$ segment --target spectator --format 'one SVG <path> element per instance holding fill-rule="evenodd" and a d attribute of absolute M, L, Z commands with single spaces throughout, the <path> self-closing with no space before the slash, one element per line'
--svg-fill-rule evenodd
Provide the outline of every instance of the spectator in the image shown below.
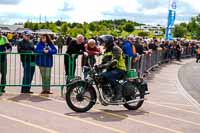
<path fill-rule="evenodd" d="M 79 36 L 78 34 L 76 40 L 72 40 L 70 43 L 66 52 L 67 55 L 64 56 L 65 72 L 66 77 L 69 76 L 71 70 L 72 70 L 72 73 L 70 74 L 74 75 L 76 67 L 76 59 L 77 59 L 79 54 L 85 54 L 83 53 L 87 54 L 85 52 L 84 41 L 85 43 L 84 38 L 84 36 L 79 34 Z M 71 67 L 70 67 L 71 69 L 70 71 L 69 68 L 69 64 Z M 75 67 L 72 68 L 72 66 L 73 66 Z M 73 63 L 74 65 L 71 64 Z"/>
<path fill-rule="evenodd" d="M 33 77 L 35 70 L 35 56 L 30 54 L 34 52 L 34 45 L 32 41 L 30 39 L 31 33 L 27 31 L 28 32 L 24 32 L 24 36 L 23 40 L 20 41 L 18 47 L 18 52 L 20 53 L 20 57 L 24 71 L 23 80 L 21 91 L 21 93 L 34 93 L 30 91 L 31 87 L 31 83 L 33 79 Z"/>
<path fill-rule="evenodd" d="M 41 55 L 37 55 L 36 58 L 36 63 L 39 67 L 42 78 L 43 92 L 42 90 L 41 94 L 52 94 L 52 92 L 50 92 L 50 88 L 51 74 L 51 69 L 53 65 L 53 54 L 55 54 L 57 53 L 57 49 L 56 48 L 52 42 L 50 36 L 46 34 L 43 34 L 40 39 L 40 41 L 37 45 L 35 52 L 39 53 Z"/>
<path fill-rule="evenodd" d="M 84 66 L 90 66 L 88 65 L 94 66 L 94 65 L 96 62 L 95 55 L 100 55 L 101 54 L 100 49 L 101 48 L 97 48 L 96 43 L 97 42 L 93 39 L 90 39 L 86 45 L 85 46 L 85 50 L 88 54 L 89 55 L 85 58 L 85 62 Z M 84 72 L 84 78 L 88 77 L 87 76 L 88 71 L 85 69 Z M 89 62 L 87 61 L 90 60 Z"/>
<path fill-rule="evenodd" d="M 138 37 L 136 37 L 135 48 L 136 48 L 136 52 L 140 54 L 140 55 L 145 54 L 144 51 L 144 49 L 142 45 L 142 38 Z"/>
<path fill-rule="evenodd" d="M 150 44 L 149 45 L 149 49 L 152 49 L 150 50 L 156 51 L 158 46 L 155 44 L 158 42 L 155 38 L 155 40 L 151 40 Z"/>
<path fill-rule="evenodd" d="M 164 48 L 164 59 L 166 63 L 167 61 L 168 63 L 169 59 L 171 59 L 171 43 L 170 45 L 169 41 L 165 41 Z"/>
<path fill-rule="evenodd" d="M 163 50 L 165 50 L 165 41 L 162 40 L 160 46 L 162 49 Z"/>
<path fill-rule="evenodd" d="M 197 51 L 196 54 L 197 52 L 196 59 L 196 63 L 199 63 L 200 57 L 200 44 L 197 44 L 196 51 Z"/>
<path fill-rule="evenodd" d="M 69 46 L 70 42 L 71 44 L 72 38 L 69 36 L 65 36 L 65 45 L 68 46 Z"/>
<path fill-rule="evenodd" d="M 60 35 L 59 36 L 55 43 L 58 47 L 58 53 L 62 53 L 63 46 L 65 41 L 63 37 Z"/>
<path fill-rule="evenodd" d="M 177 42 L 176 49 L 176 57 L 177 61 L 180 61 L 181 55 L 181 46 L 180 42 Z"/>
<path fill-rule="evenodd" d="M 18 46 L 20 41 L 21 41 L 21 39 L 19 35 L 20 34 L 16 34 L 14 39 L 13 40 L 13 46 Z"/>
<path fill-rule="evenodd" d="M 147 41 L 144 41 L 143 44 L 144 51 L 149 51 L 149 49 Z"/>
<path fill-rule="evenodd" d="M 13 41 L 14 36 L 10 31 L 7 35 L 7 38 L 10 43 Z"/>
<path fill-rule="evenodd" d="M 0 52 L 7 52 L 5 53 L 0 53 L 0 68 L 1 78 L 0 91 L 4 93 L 5 93 L 6 80 L 7 70 L 7 57 L 6 53 L 11 53 L 9 52 L 13 49 L 12 48 L 6 37 L 1 34 L 3 34 L 0 28 Z"/>
<path fill-rule="evenodd" d="M 136 49 L 134 45 L 134 36 L 130 35 L 128 36 L 128 40 L 124 42 L 124 43 L 122 47 L 123 52 L 126 57 L 125 56 L 125 60 L 126 66 L 129 66 L 128 61 L 129 57 L 130 57 L 134 58 L 132 59 L 135 60 L 137 56 Z"/>

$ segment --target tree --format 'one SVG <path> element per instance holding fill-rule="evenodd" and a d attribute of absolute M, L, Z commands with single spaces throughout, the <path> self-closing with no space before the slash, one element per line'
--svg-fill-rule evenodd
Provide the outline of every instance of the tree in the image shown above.
<path fill-rule="evenodd" d="M 142 31 L 138 33 L 138 36 L 145 37 L 149 35 L 147 32 L 144 32 Z"/>
<path fill-rule="evenodd" d="M 24 28 L 28 28 L 33 29 L 33 23 L 28 21 L 28 23 L 27 21 L 24 25 Z"/>
<path fill-rule="evenodd" d="M 96 29 L 96 25 L 94 23 L 90 23 L 89 26 L 89 30 L 91 31 L 95 31 Z"/>
<path fill-rule="evenodd" d="M 174 37 L 186 37 L 187 33 L 187 28 L 182 25 L 175 25 L 173 32 L 174 33 Z"/>
<path fill-rule="evenodd" d="M 40 24 L 40 29 L 47 29 L 49 28 L 45 25 L 47 24 Z"/>
<path fill-rule="evenodd" d="M 49 29 L 52 30 L 52 31 L 57 33 L 58 31 L 57 25 L 55 23 L 49 24 L 48 30 Z"/>
<path fill-rule="evenodd" d="M 38 30 L 39 28 L 39 24 L 38 23 L 34 23 L 33 26 L 33 30 Z"/>
<path fill-rule="evenodd" d="M 66 35 L 65 34 L 67 33 L 68 29 L 68 24 L 67 23 L 63 23 L 61 27 L 61 30 L 62 34 Z"/>
<path fill-rule="evenodd" d="M 63 23 L 59 20 L 58 20 L 54 23 L 58 26 L 61 26 L 62 24 Z"/>
<path fill-rule="evenodd" d="M 125 30 L 126 32 L 130 32 L 129 33 L 134 31 L 134 25 L 131 23 L 126 23 L 123 28 L 123 30 Z"/>
<path fill-rule="evenodd" d="M 188 29 L 191 33 L 193 39 L 200 39 L 200 14 L 196 17 L 192 17 L 192 18 L 187 27 L 188 27 Z"/>

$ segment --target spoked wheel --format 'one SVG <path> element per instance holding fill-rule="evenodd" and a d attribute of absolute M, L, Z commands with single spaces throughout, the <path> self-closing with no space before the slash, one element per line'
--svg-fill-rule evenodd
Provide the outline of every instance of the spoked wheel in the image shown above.
<path fill-rule="evenodd" d="M 141 107 L 144 101 L 145 100 L 141 100 L 139 99 L 144 99 L 144 95 L 140 89 L 137 89 L 139 88 L 135 86 L 135 96 L 131 96 L 125 97 L 126 101 L 137 100 L 139 101 L 132 103 L 128 104 L 128 103 L 123 104 L 125 105 L 123 106 L 129 110 L 136 110 Z"/>
<path fill-rule="evenodd" d="M 85 83 L 81 82 L 83 83 L 76 83 L 72 86 L 74 87 L 69 87 L 69 88 L 66 94 L 66 101 L 68 105 L 73 111 L 78 112 L 86 112 L 92 108 L 96 101 L 96 97 L 94 96 L 97 96 L 93 93 L 96 93 L 91 89 L 85 86 Z"/>

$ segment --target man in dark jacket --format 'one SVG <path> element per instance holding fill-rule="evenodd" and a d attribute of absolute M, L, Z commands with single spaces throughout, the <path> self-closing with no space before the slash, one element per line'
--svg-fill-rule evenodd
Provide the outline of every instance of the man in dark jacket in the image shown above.
<path fill-rule="evenodd" d="M 158 41 L 156 40 L 151 40 L 151 41 L 149 45 L 149 49 L 152 49 L 150 50 L 156 51 L 158 47 L 156 44 Z"/>
<path fill-rule="evenodd" d="M 34 52 L 34 44 L 30 39 L 31 33 L 27 31 L 28 32 L 24 32 L 24 36 L 23 40 L 20 41 L 18 47 L 18 52 L 21 54 L 20 57 L 24 71 L 23 80 L 21 91 L 21 93 L 34 93 L 30 91 L 31 85 L 31 84 L 35 70 L 35 56 L 30 54 Z"/>
<path fill-rule="evenodd" d="M 5 93 L 6 80 L 7 70 L 7 57 L 6 53 L 9 53 L 12 49 L 11 45 L 9 44 L 8 39 L 4 36 L 3 35 L 2 31 L 1 33 L 1 28 L 0 31 L 0 53 L 1 51 L 0 56 L 0 70 L 1 78 L 0 91 L 4 93 Z"/>
<path fill-rule="evenodd" d="M 145 54 L 144 51 L 144 49 L 142 45 L 141 44 L 142 38 L 138 37 L 136 37 L 135 46 L 137 54 L 138 52 L 139 54 L 140 55 Z"/>
<path fill-rule="evenodd" d="M 84 54 L 84 53 L 86 54 L 84 46 L 85 44 L 83 35 L 78 35 L 76 39 L 77 40 L 72 40 L 69 45 L 67 49 L 66 54 L 64 57 L 65 71 L 65 75 L 67 76 L 71 75 L 70 76 L 74 75 L 76 67 L 76 59 L 77 59 L 79 54 Z M 68 69 L 72 68 L 71 69 L 71 70 Z"/>

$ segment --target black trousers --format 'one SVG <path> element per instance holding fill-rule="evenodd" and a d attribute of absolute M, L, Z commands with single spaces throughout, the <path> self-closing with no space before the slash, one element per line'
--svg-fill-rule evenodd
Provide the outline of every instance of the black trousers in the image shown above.
<path fill-rule="evenodd" d="M 76 61 L 77 57 L 76 56 L 73 61 L 73 58 L 71 56 L 65 55 L 64 58 L 65 71 L 65 75 L 68 76 L 74 76 L 76 67 Z"/>
<path fill-rule="evenodd" d="M 177 51 L 176 56 L 176 58 L 179 62 L 181 58 L 181 51 Z"/>
<path fill-rule="evenodd" d="M 6 83 L 7 67 L 7 61 L 6 60 L 2 62 L 0 62 L 0 69 L 1 79 L 0 88 L 1 90 L 5 89 Z"/>

